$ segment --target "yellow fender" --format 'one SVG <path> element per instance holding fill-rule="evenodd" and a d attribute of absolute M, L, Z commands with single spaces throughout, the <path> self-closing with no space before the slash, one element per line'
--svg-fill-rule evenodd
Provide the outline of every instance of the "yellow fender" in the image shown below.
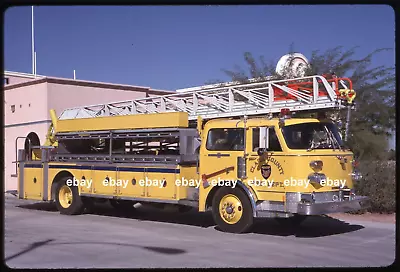
<path fill-rule="evenodd" d="M 345 97 L 350 105 L 353 101 L 356 96 L 356 92 L 352 89 L 340 89 L 339 91 L 340 95 Z"/>

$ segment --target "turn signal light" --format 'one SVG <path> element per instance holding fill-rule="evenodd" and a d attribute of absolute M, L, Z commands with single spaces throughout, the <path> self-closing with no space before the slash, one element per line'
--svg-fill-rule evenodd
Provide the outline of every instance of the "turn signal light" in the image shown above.
<path fill-rule="evenodd" d="M 317 161 L 311 161 L 310 163 L 310 167 L 316 172 L 318 172 L 322 170 L 323 166 L 323 162 L 319 160 Z"/>

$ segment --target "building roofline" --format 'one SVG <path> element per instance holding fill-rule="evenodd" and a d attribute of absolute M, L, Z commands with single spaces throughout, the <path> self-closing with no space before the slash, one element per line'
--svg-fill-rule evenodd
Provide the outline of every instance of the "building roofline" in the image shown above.
<path fill-rule="evenodd" d="M 4 75 L 15 76 L 20 77 L 31 78 L 35 79 L 37 78 L 41 78 L 46 77 L 41 75 L 36 75 L 28 73 L 17 72 L 9 71 L 4 71 Z"/>
<path fill-rule="evenodd" d="M 4 90 L 8 90 L 17 88 L 27 86 L 38 84 L 45 82 L 59 84 L 74 85 L 81 86 L 94 87 L 116 89 L 122 90 L 141 91 L 145 91 L 151 94 L 156 94 L 163 95 L 175 93 L 174 91 L 152 89 L 146 86 L 136 86 L 132 85 L 120 84 L 101 82 L 82 80 L 63 78 L 42 76 L 36 75 L 30 74 L 22 73 L 17 72 L 5 71 L 3 75 L 18 76 L 35 79 L 30 81 L 4 86 Z"/>

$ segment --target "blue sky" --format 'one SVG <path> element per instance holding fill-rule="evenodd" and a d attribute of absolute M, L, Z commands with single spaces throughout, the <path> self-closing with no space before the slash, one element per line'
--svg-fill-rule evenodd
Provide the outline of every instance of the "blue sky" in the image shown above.
<path fill-rule="evenodd" d="M 128 6 L 119 7 L 73 6 L 35 7 L 35 45 L 37 53 L 37 73 L 50 76 L 65 77 L 72 77 L 75 68 L 77 77 L 81 79 L 148 86 L 153 88 L 170 90 L 201 85 L 212 79 L 230 80 L 220 69 L 225 68 L 232 68 L 235 64 L 244 65 L 243 52 L 249 51 L 256 55 L 263 55 L 268 59 L 276 61 L 287 52 L 290 45 L 294 41 L 295 49 L 309 57 L 312 50 L 318 49 L 323 50 L 341 45 L 348 48 L 359 45 L 358 55 L 364 55 L 377 48 L 384 47 L 394 48 L 394 12 L 391 7 L 382 5 L 356 5 L 322 6 L 164 6 Z M 31 7 L 12 7 L 5 12 L 5 69 L 20 72 L 31 72 Z M 394 65 L 394 51 L 381 54 L 373 61 L 377 64 Z"/>
<path fill-rule="evenodd" d="M 35 7 L 35 44 L 37 55 L 37 73 L 42 75 L 72 78 L 74 68 L 78 79 L 146 86 L 158 89 L 172 90 L 201 85 L 212 79 L 230 80 L 220 69 L 231 68 L 236 64 L 244 66 L 243 53 L 250 50 L 255 56 L 264 55 L 269 60 L 277 61 L 280 57 L 288 52 L 290 44 L 294 42 L 295 50 L 309 58 L 312 50 L 318 49 L 322 51 L 340 45 L 347 47 L 360 46 L 356 56 L 363 56 L 378 48 L 395 46 L 394 33 L 395 26 L 394 11 L 390 6 L 380 5 L 267 6 L 125 6 L 121 7 L 71 6 Z M 31 51 L 31 7 L 12 7 L 5 12 L 5 70 L 32 73 Z M 381 53 L 373 59 L 374 65 L 394 65 L 394 51 Z"/>

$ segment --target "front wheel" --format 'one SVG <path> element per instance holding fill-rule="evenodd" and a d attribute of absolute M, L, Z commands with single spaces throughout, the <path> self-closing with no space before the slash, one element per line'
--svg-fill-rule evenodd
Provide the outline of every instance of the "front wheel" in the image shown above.
<path fill-rule="evenodd" d="M 212 211 L 214 219 L 218 226 L 222 231 L 234 233 L 242 233 L 246 232 L 250 229 L 253 224 L 254 219 L 253 217 L 253 213 L 250 201 L 246 194 L 242 190 L 238 188 L 233 188 L 223 187 L 218 190 L 215 195 L 213 199 L 212 207 Z"/>

